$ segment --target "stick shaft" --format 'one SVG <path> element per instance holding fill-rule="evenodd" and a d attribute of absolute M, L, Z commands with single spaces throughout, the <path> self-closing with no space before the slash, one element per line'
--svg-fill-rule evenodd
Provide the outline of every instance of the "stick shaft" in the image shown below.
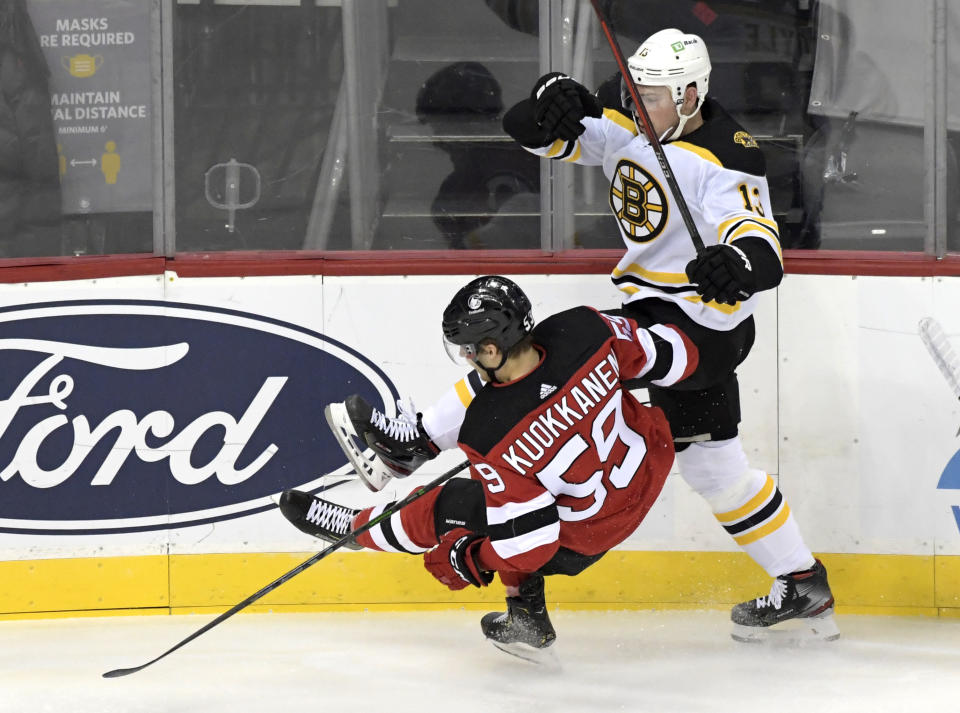
<path fill-rule="evenodd" d="M 704 244 L 662 146 L 659 137 L 653 127 L 649 114 L 640 99 L 636 86 L 628 69 L 627 62 L 599 0 L 590 0 L 630 95 L 642 124 L 645 135 L 653 149 L 696 251 L 698 255 L 704 251 Z"/>
<path fill-rule="evenodd" d="M 352 531 L 339 540 L 324 549 L 220 615 L 157 657 L 138 667 L 112 670 L 103 674 L 103 678 L 114 678 L 128 675 L 141 670 L 166 657 L 264 596 L 342 547 L 353 538 L 371 529 L 397 512 L 458 474 L 469 466 L 469 461 L 464 461 L 428 483 L 413 491 L 404 498 L 385 510 L 377 517 L 372 519 L 362 526 Z"/>

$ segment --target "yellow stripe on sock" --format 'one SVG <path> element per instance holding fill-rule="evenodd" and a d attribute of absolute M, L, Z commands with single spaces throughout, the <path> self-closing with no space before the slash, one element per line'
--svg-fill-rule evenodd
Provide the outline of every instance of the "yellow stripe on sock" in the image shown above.
<path fill-rule="evenodd" d="M 745 546 L 754 542 L 762 538 L 775 531 L 785 523 L 791 513 L 788 505 L 785 501 L 779 514 L 766 524 L 742 536 L 733 538 L 740 546 Z"/>
<path fill-rule="evenodd" d="M 716 513 L 715 516 L 720 523 L 726 523 L 736 521 L 741 519 L 760 507 L 765 502 L 769 499 L 775 487 L 773 478 L 767 473 L 767 481 L 757 495 L 752 498 L 746 504 L 735 510 L 724 513 Z"/>
<path fill-rule="evenodd" d="M 466 409 L 469 406 L 473 399 L 473 395 L 469 389 L 466 379 L 463 379 L 455 384 L 455 390 L 461 402 Z"/>

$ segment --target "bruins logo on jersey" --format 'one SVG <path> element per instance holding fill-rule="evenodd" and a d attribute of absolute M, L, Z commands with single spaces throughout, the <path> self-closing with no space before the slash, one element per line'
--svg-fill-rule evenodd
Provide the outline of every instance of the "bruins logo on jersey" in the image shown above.
<path fill-rule="evenodd" d="M 624 158 L 618 163 L 611 182 L 610 191 L 610 204 L 626 236 L 636 242 L 649 242 L 658 236 L 666 225 L 668 217 L 668 204 L 665 192 L 657 180 L 648 172 L 637 164 Z"/>
<path fill-rule="evenodd" d="M 748 133 L 744 131 L 739 131 L 734 134 L 734 142 L 740 144 L 747 148 L 758 148 L 757 141 Z"/>

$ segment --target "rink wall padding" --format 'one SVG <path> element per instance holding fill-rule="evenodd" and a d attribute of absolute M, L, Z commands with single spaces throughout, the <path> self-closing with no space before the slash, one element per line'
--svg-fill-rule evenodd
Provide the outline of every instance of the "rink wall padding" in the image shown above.
<path fill-rule="evenodd" d="M 396 499 L 462 460 L 460 453 L 446 453 L 413 476 L 373 495 L 346 474 L 346 461 L 326 429 L 322 406 L 356 391 L 389 406 L 398 395 L 412 396 L 421 410 L 464 375 L 444 354 L 437 334 L 441 308 L 469 274 L 512 274 L 529 293 L 538 318 L 574 305 L 616 306 L 620 296 L 603 273 L 616 261 L 616 250 L 565 253 L 430 254 L 183 256 L 35 261 L 0 265 L 0 618 L 224 610 L 295 566 L 323 545 L 298 532 L 280 516 L 273 498 L 286 487 L 314 490 L 332 485 L 330 499 L 355 507 Z M 788 275 L 777 291 L 764 295 L 756 313 L 758 339 L 739 373 L 743 412 L 741 434 L 752 465 L 774 476 L 813 551 L 823 553 L 841 612 L 957 615 L 960 607 L 960 406 L 917 336 L 919 319 L 934 316 L 960 352 L 960 261 L 873 254 L 853 263 L 820 253 L 787 256 Z M 580 577 L 551 579 L 548 597 L 556 606 L 612 609 L 721 607 L 768 592 L 771 580 L 732 544 L 705 504 L 674 471 L 643 524 L 623 544 Z M 419 558 L 364 552 L 334 553 L 250 610 L 486 608 L 502 600 L 501 587 L 451 594 L 427 576 Z"/>
<path fill-rule="evenodd" d="M 77 559 L 0 563 L 0 619 L 78 615 L 215 613 L 227 609 L 307 559 L 312 553 L 225 554 Z M 549 605 L 566 609 L 670 609 L 723 608 L 765 593 L 770 580 L 742 553 L 613 551 L 578 577 L 551 577 L 546 585 Z M 335 553 L 249 607 L 250 612 L 444 609 L 452 607 L 485 608 L 502 604 L 503 590 L 497 582 L 481 591 L 473 588 L 454 593 L 438 585 L 423 568 L 420 558 L 394 553 Z M 841 613 L 960 616 L 960 556 L 934 556 L 822 554 Z"/>

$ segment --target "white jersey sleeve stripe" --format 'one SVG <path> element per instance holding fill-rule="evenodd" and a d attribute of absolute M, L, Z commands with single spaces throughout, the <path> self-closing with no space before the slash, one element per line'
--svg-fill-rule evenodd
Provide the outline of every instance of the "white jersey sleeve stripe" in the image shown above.
<path fill-rule="evenodd" d="M 508 503 L 497 507 L 487 507 L 486 512 L 488 525 L 497 525 L 519 517 L 527 513 L 532 512 L 549 506 L 554 503 L 554 497 L 550 492 L 545 492 L 529 501 Z"/>
<path fill-rule="evenodd" d="M 554 543 L 558 540 L 560 532 L 560 520 L 533 531 L 508 539 L 492 540 L 491 545 L 497 555 L 505 560 L 518 556 L 542 546 Z"/>
<path fill-rule="evenodd" d="M 401 552 L 388 542 L 383 532 L 380 523 L 369 530 L 369 534 L 379 549 L 389 552 Z M 369 516 L 368 521 L 373 520 L 380 516 L 383 512 L 387 504 L 385 503 L 375 506 Z"/>
<path fill-rule="evenodd" d="M 651 334 L 652 329 L 637 329 L 635 335 L 636 341 L 643 350 L 646 356 L 646 363 L 639 373 L 629 378 L 641 378 L 652 369 L 657 359 L 658 352 L 655 343 Z"/>
<path fill-rule="evenodd" d="M 410 553 L 417 554 L 426 552 L 429 548 L 419 546 L 413 543 L 403 528 L 401 517 L 401 511 L 398 511 L 389 518 L 391 527 L 393 534 L 403 549 Z"/>
<path fill-rule="evenodd" d="M 673 353 L 673 359 L 670 370 L 663 378 L 649 382 L 658 386 L 669 386 L 674 384 L 683 377 L 687 369 L 688 363 L 686 347 L 677 331 L 661 324 L 655 324 L 648 329 L 672 345 Z"/>

